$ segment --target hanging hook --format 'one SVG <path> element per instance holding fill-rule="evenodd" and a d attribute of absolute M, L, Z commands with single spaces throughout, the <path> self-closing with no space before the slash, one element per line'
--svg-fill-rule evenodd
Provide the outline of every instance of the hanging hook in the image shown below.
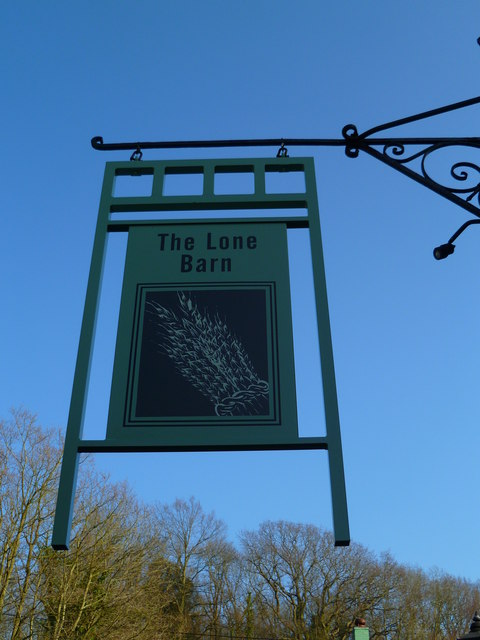
<path fill-rule="evenodd" d="M 285 157 L 289 157 L 288 154 L 288 150 L 285 146 L 285 144 L 283 140 L 281 143 L 281 146 L 277 152 L 276 157 L 278 158 Z"/>
<path fill-rule="evenodd" d="M 130 158 L 130 161 L 139 161 L 142 159 L 143 155 L 142 150 L 141 152 L 140 146 L 138 143 L 136 149 L 132 154 Z"/>

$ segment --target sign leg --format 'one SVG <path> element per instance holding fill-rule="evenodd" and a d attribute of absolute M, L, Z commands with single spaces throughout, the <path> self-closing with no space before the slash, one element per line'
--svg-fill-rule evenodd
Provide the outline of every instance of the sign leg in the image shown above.
<path fill-rule="evenodd" d="M 335 546 L 348 546 L 350 542 L 349 524 L 343 461 L 341 454 L 331 450 L 329 445 L 329 463 L 333 518 L 333 525 L 335 542 Z"/>
<path fill-rule="evenodd" d="M 77 477 L 79 455 L 77 451 L 77 447 L 67 446 L 66 442 L 62 464 L 54 523 L 52 538 L 52 547 L 56 550 L 68 550 L 69 546 L 70 534 L 73 511 L 73 507 Z"/>

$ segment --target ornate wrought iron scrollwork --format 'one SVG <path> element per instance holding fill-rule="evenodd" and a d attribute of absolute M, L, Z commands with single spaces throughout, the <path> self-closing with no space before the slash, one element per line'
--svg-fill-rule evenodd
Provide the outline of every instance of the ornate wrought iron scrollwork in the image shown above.
<path fill-rule="evenodd" d="M 342 131 L 345 142 L 345 152 L 348 157 L 358 157 L 360 150 L 365 152 L 450 200 L 480 218 L 480 153 L 478 163 L 469 159 L 452 162 L 451 158 L 443 160 L 449 165 L 449 176 L 458 184 L 450 184 L 439 176 L 438 166 L 427 167 L 427 159 L 431 159 L 442 150 L 448 149 L 461 148 L 463 153 L 467 148 L 480 149 L 480 137 L 434 138 L 389 138 L 373 137 L 378 133 L 435 116 L 467 107 L 480 103 L 480 96 L 379 125 L 359 134 L 355 125 L 351 124 L 345 126 Z M 415 152 L 407 152 L 407 147 L 417 147 Z M 469 183 L 464 187 L 459 186 L 458 182 Z"/>
<path fill-rule="evenodd" d="M 418 170 L 423 178 L 425 185 L 436 190 L 443 189 L 465 201 L 480 207 L 480 165 L 467 160 L 458 161 L 451 165 L 448 173 L 455 181 L 470 182 L 466 187 L 453 186 L 447 183 L 438 176 L 441 171 L 441 167 L 427 168 L 427 159 L 432 158 L 435 153 L 443 149 L 450 149 L 459 148 L 463 150 L 467 147 L 480 149 L 480 141 L 460 141 L 439 142 L 428 146 L 414 153 L 407 154 L 405 145 L 400 140 L 384 144 L 382 154 L 390 160 L 389 165 L 392 161 L 405 166 L 410 165 L 418 159 L 420 164 Z M 369 143 L 374 144 L 373 140 Z"/>

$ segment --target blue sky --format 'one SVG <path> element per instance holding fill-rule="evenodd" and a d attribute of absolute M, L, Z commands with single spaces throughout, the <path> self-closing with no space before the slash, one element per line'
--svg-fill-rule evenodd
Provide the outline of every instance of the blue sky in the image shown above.
<path fill-rule="evenodd" d="M 378 124 L 480 94 L 480 6 L 476 0 L 395 2 L 227 1 L 37 3 L 29 0 L 1 8 L 3 154 L 0 160 L 3 178 L 0 289 L 0 416 L 20 404 L 37 413 L 42 424 L 64 427 L 66 423 L 95 224 L 105 160 L 128 160 L 129 153 L 99 153 L 90 148 L 90 137 L 101 134 L 105 141 L 277 137 L 340 137 L 343 125 L 354 122 L 361 132 Z M 291 149 L 289 154 L 315 156 L 335 359 L 352 539 L 377 552 L 389 550 L 399 561 L 427 569 L 434 567 L 474 580 L 479 580 L 476 515 L 480 477 L 477 458 L 480 442 L 478 385 L 480 378 L 478 267 L 479 228 L 472 227 L 458 240 L 456 253 L 443 263 L 432 260 L 432 248 L 445 241 L 468 217 L 466 212 L 367 156 L 349 160 L 341 149 Z M 232 536 L 267 519 L 285 519 L 332 527 L 326 453 L 320 452 L 274 453 L 119 455 L 97 456 L 97 464 L 115 479 L 127 479 L 142 499 L 166 501 L 193 495 L 227 522 Z M 109 381 L 110 333 L 100 317 L 90 418 L 91 432 L 101 429 Z M 473 108 L 406 127 L 400 133 L 411 135 L 476 135 L 480 108 Z M 321 421 L 315 379 L 316 360 L 308 345 L 296 367 L 301 389 L 302 430 L 306 433 Z M 104 302 L 106 318 L 118 296 L 115 251 L 122 249 L 112 244 L 111 272 Z M 306 282 L 296 283 L 297 324 L 310 304 Z M 145 152 L 145 159 L 199 157 L 199 152 Z M 275 156 L 276 149 L 256 149 L 238 154 Z M 204 157 L 233 157 L 236 150 L 205 152 Z M 302 255 L 302 237 L 291 238 L 292 251 Z"/>

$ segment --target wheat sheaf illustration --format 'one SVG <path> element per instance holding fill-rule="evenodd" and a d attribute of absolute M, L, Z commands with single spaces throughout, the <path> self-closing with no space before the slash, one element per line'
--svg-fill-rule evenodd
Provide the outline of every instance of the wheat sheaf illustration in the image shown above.
<path fill-rule="evenodd" d="M 214 405 L 215 413 L 219 416 L 256 415 L 268 413 L 268 402 L 269 384 L 258 376 L 243 345 L 217 313 L 212 318 L 206 309 L 200 310 L 188 291 L 178 291 L 178 306 L 175 310 L 152 301 L 147 302 L 149 312 L 154 314 L 160 336 L 159 347 L 173 361 L 176 371 Z"/>

